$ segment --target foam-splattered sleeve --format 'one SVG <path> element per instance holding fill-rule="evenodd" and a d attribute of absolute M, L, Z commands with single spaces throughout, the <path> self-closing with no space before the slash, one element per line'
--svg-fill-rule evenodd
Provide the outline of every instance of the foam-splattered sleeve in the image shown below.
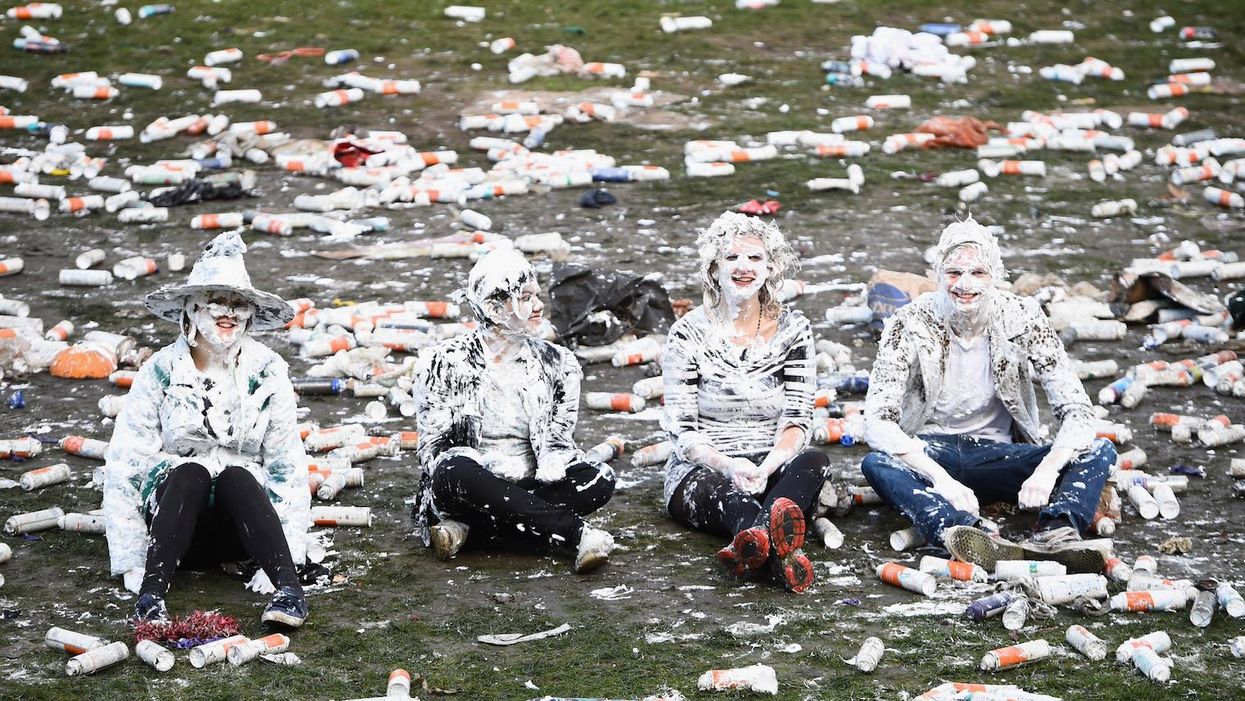
<path fill-rule="evenodd" d="M 804 434 L 802 447 L 806 447 L 811 436 L 811 430 L 815 381 L 815 362 L 813 338 L 810 325 L 806 317 L 797 312 L 792 312 L 793 322 L 796 326 L 793 340 L 784 359 L 782 373 L 784 392 L 783 410 L 778 425 L 777 433 L 780 434 L 791 426 L 801 429 Z"/>
<path fill-rule="evenodd" d="M 684 461 L 697 463 L 689 454 L 696 447 L 710 444 L 710 438 L 699 430 L 699 384 L 700 378 L 698 349 L 703 343 L 703 334 L 691 323 L 688 315 L 676 322 L 670 329 L 662 356 L 664 407 L 661 426 L 668 432 L 676 454 Z"/>
<path fill-rule="evenodd" d="M 484 458 L 470 446 L 469 435 L 471 417 L 466 416 L 461 403 L 465 389 L 457 386 L 454 378 L 458 370 L 454 365 L 463 358 L 452 356 L 445 343 L 421 352 L 415 368 L 412 390 L 417 409 L 416 413 L 418 434 L 416 453 L 419 464 L 425 474 L 433 474 L 438 462 L 456 455 L 464 455 L 483 464 Z"/>
<path fill-rule="evenodd" d="M 911 390 L 909 378 L 917 361 L 914 346 L 906 336 L 906 315 L 900 311 L 886 320 L 872 371 L 864 408 L 864 438 L 872 449 L 892 455 L 900 455 L 925 448 L 923 442 L 905 433 L 899 424 L 906 393 Z"/>
<path fill-rule="evenodd" d="M 1060 427 L 1055 436 L 1053 447 L 1070 449 L 1077 452 L 1088 450 L 1092 445 L 1095 435 L 1092 403 L 1073 367 L 1062 342 L 1046 317 L 1033 299 L 1025 299 L 1023 303 L 1030 327 L 1029 359 L 1045 391 L 1054 416 L 1060 421 Z"/>
<path fill-rule="evenodd" d="M 310 507 L 310 494 L 304 449 L 297 427 L 297 405 L 296 396 L 288 375 L 288 367 L 284 361 L 278 358 L 266 366 L 262 382 L 272 385 L 272 394 L 266 399 L 269 422 L 263 441 L 263 459 L 268 495 L 279 518 L 295 564 L 300 565 L 305 561 L 308 530 L 311 524 Z"/>
<path fill-rule="evenodd" d="M 559 481 L 565 477 L 567 467 L 583 458 L 574 441 L 574 433 L 578 419 L 582 370 L 577 359 L 569 350 L 561 349 L 560 381 L 554 382 L 551 412 L 545 444 L 538 447 L 536 478 L 543 482 Z"/>
<path fill-rule="evenodd" d="M 136 568 L 144 568 L 147 552 L 147 529 L 143 512 L 143 496 L 149 489 L 148 480 L 167 467 L 177 456 L 163 451 L 159 410 L 168 380 L 168 370 L 159 354 L 143 366 L 135 377 L 123 408 L 116 420 L 112 436 L 105 454 L 103 502 L 111 575 L 117 576 Z"/>

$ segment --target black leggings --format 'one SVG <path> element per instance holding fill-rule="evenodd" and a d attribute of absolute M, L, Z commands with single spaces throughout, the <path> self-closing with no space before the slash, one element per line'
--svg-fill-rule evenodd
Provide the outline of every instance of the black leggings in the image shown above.
<path fill-rule="evenodd" d="M 213 480 L 207 469 L 198 463 L 183 463 L 172 470 L 156 491 L 156 507 L 149 523 L 150 542 L 146 562 L 146 569 L 140 593 L 167 594 L 175 569 L 185 560 L 188 567 L 199 568 L 249 556 L 257 562 L 275 586 L 301 588 L 284 533 L 273 505 L 253 476 L 242 467 L 229 466 Z"/>
<path fill-rule="evenodd" d="M 800 453 L 770 475 L 764 492 L 760 495 L 751 495 L 738 490 L 729 478 L 714 470 L 704 467 L 697 467 L 683 479 L 673 494 L 669 506 L 670 514 L 677 522 L 694 529 L 731 538 L 741 531 L 764 523 L 772 505 L 778 498 L 785 497 L 796 503 L 808 517 L 811 513 L 822 486 L 829 459 L 823 452 L 810 449 Z"/>
<path fill-rule="evenodd" d="M 469 457 L 456 455 L 437 467 L 431 476 L 433 500 L 438 510 L 447 517 L 467 524 L 471 530 L 468 542 L 477 543 L 493 540 L 520 540 L 546 547 L 574 548 L 578 546 L 584 517 L 600 508 L 610 500 L 616 481 L 611 468 L 582 462 L 568 466 L 565 479 L 551 483 L 541 483 L 531 477 L 516 483 L 498 477 Z"/>

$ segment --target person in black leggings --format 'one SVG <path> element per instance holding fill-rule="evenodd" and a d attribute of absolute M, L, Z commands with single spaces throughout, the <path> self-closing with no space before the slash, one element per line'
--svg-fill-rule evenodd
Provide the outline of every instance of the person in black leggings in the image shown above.
<path fill-rule="evenodd" d="M 669 331 L 662 359 L 665 412 L 663 423 L 674 449 L 667 464 L 664 494 L 670 516 L 686 526 L 732 539 L 717 555 L 727 573 L 738 578 L 765 571 L 791 592 L 803 592 L 814 582 L 813 564 L 802 551 L 807 525 L 805 516 L 814 506 L 829 462 L 822 452 L 807 449 L 811 428 L 814 371 L 810 323 L 800 312 L 782 307 L 776 296 L 785 272 L 795 263 L 795 253 L 775 225 L 735 212 L 725 212 L 697 237 L 704 304 L 678 320 Z"/>
<path fill-rule="evenodd" d="M 310 494 L 305 455 L 296 425 L 296 401 L 285 360 L 250 336 L 250 331 L 279 329 L 293 317 L 293 309 L 280 298 L 252 287 L 243 260 L 245 246 L 236 232 L 214 238 L 183 283 L 148 294 L 145 306 L 159 317 L 177 323 L 181 333 L 175 341 L 153 354 L 137 373 L 107 449 L 103 501 L 112 575 L 122 577 L 126 588 L 139 595 L 135 609 L 138 619 L 167 619 L 166 598 L 176 569 L 182 564 L 202 566 L 252 557 L 261 567 L 249 587 L 276 593 L 261 620 L 297 628 L 306 619 L 308 608 L 295 568 L 305 563 L 310 521 Z"/>
<path fill-rule="evenodd" d="M 149 520 L 150 544 L 147 555 L 147 565 L 139 595 L 152 595 L 163 598 L 179 565 L 194 569 L 209 567 L 222 563 L 253 558 L 277 588 L 301 589 L 301 585 L 277 516 L 262 489 L 249 472 L 238 466 L 227 466 L 214 481 L 206 468 L 198 463 L 188 462 L 175 467 L 155 491 L 156 507 Z"/>
<path fill-rule="evenodd" d="M 575 572 L 587 572 L 606 563 L 614 546 L 611 534 L 587 524 L 584 519 L 607 503 L 614 491 L 614 475 L 610 466 L 587 461 L 574 442 L 582 372 L 573 353 L 539 338 L 543 307 L 535 272 L 520 252 L 500 249 L 480 258 L 469 274 L 465 296 L 480 327 L 428 350 L 414 368 L 419 436 L 417 451 L 423 473 L 414 514 L 418 533 L 441 560 L 452 559 L 466 543 L 521 544 L 575 555 Z"/>

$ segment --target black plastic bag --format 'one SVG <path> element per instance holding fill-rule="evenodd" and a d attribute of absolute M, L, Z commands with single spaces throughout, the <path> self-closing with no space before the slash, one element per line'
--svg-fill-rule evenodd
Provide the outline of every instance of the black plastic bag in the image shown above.
<path fill-rule="evenodd" d="M 657 281 L 627 272 L 598 272 L 585 265 L 557 263 L 553 267 L 549 289 L 550 309 L 549 317 L 562 341 L 571 346 L 581 345 L 596 346 L 612 343 L 625 333 L 633 330 L 645 333 L 665 333 L 675 319 L 668 294 Z"/>

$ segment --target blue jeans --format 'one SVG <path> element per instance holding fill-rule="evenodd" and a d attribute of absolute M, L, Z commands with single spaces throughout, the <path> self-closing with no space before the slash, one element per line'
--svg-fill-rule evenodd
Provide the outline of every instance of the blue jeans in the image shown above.
<path fill-rule="evenodd" d="M 973 491 L 982 505 L 997 502 L 1016 504 L 1021 487 L 1051 449 L 1049 445 L 1015 444 L 998 442 L 965 435 L 938 435 L 920 435 L 926 443 L 926 454 L 946 470 L 949 476 Z M 929 481 L 895 457 L 879 452 L 872 452 L 863 459 L 862 471 L 868 482 L 882 499 L 908 517 L 931 544 L 941 545 L 943 529 L 956 525 L 975 525 L 980 517 L 956 508 L 933 490 Z M 1039 512 L 1038 528 L 1061 516 L 1082 532 L 1090 525 L 1111 467 L 1116 461 L 1115 447 L 1106 439 L 1096 439 L 1090 450 L 1070 460 L 1063 468 L 1048 505 Z"/>

